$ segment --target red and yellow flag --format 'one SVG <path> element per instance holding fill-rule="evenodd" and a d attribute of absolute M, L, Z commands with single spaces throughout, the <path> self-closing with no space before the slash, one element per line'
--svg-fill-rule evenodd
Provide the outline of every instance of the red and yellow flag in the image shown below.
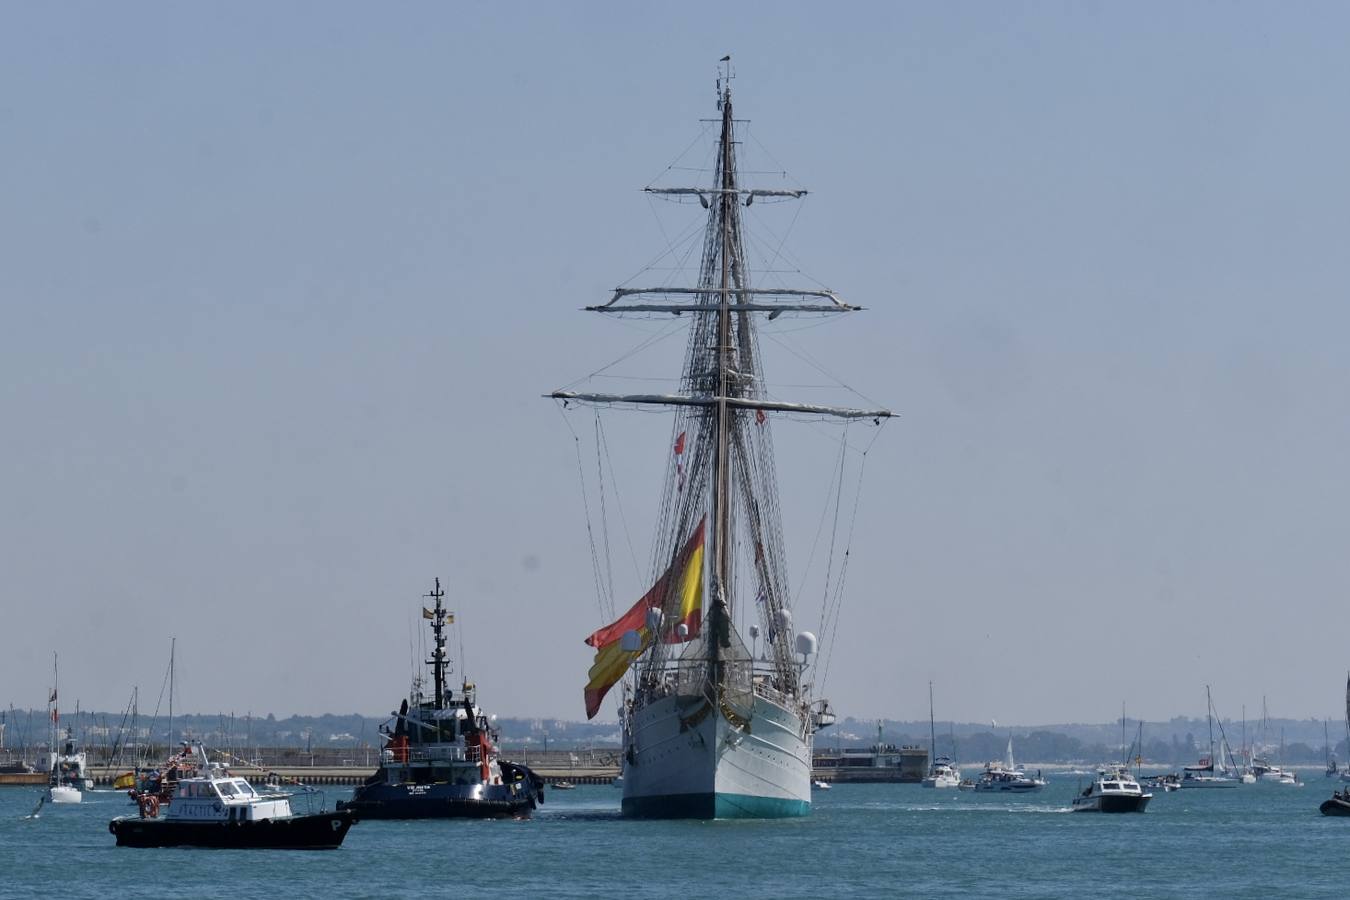
<path fill-rule="evenodd" d="M 647 611 L 652 608 L 661 609 L 671 591 L 679 600 L 679 616 L 664 633 L 666 643 L 680 643 L 696 637 L 701 627 L 703 566 L 705 522 L 701 520 L 673 563 L 644 596 L 620 618 L 590 635 L 585 642 L 597 650 L 584 693 L 588 720 L 596 715 L 607 692 L 622 676 L 635 659 L 650 646 L 652 636 L 646 622 Z M 628 631 L 637 631 L 641 638 L 639 649 L 625 652 L 621 646 L 622 635 Z M 686 625 L 687 633 L 682 636 L 675 631 L 680 624 Z"/>

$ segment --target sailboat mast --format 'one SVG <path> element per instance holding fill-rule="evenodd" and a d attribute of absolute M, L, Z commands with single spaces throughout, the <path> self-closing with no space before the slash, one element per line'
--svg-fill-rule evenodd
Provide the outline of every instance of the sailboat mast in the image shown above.
<path fill-rule="evenodd" d="M 49 717 L 50 722 L 49 729 L 49 742 L 50 756 L 53 768 L 55 768 L 56 759 L 57 726 L 59 719 L 59 681 L 58 654 L 54 651 L 53 658 L 53 674 L 52 707 Z"/>
<path fill-rule="evenodd" d="M 169 753 L 173 751 L 174 742 L 173 719 L 174 677 L 176 646 L 176 636 L 171 639 L 171 657 L 169 671 L 168 729 L 167 736 Z"/>
<path fill-rule="evenodd" d="M 1213 707 L 1210 689 L 1210 685 L 1206 684 L 1207 704 L 1207 718 L 1209 734 L 1209 746 L 1210 766 L 1212 771 L 1215 762 L 1214 755 L 1213 722 Z"/>
<path fill-rule="evenodd" d="M 930 771 L 933 766 L 936 758 L 935 727 L 933 692 L 933 683 L 929 681 L 930 703 Z"/>

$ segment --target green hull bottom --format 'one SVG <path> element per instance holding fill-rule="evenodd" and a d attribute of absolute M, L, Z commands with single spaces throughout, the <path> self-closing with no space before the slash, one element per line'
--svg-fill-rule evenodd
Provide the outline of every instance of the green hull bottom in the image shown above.
<path fill-rule="evenodd" d="M 704 819 L 771 818 L 784 818 L 806 816 L 810 810 L 810 801 L 762 797 L 740 794 L 723 794 L 702 793 L 641 797 L 625 797 L 622 802 L 622 812 L 625 817 L 663 819 L 689 818 Z"/>

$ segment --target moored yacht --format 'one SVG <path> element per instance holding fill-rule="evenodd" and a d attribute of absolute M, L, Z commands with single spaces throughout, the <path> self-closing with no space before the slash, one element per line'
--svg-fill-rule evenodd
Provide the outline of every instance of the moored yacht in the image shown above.
<path fill-rule="evenodd" d="M 1076 812 L 1103 812 L 1107 813 L 1130 812 L 1143 812 L 1152 798 L 1152 794 L 1145 793 L 1138 781 L 1133 778 L 1126 766 L 1110 766 L 1099 771 L 1093 783 L 1072 800 L 1072 810 Z"/>
<path fill-rule="evenodd" d="M 924 787 L 935 788 L 947 788 L 958 787 L 961 782 L 961 773 L 949 757 L 938 757 L 934 761 L 929 773 L 921 782 Z"/>
<path fill-rule="evenodd" d="M 1211 758 L 1202 758 L 1197 766 L 1184 767 L 1179 787 L 1190 789 L 1211 788 L 1236 788 L 1240 782 L 1237 778 L 1227 774 L 1222 770 L 1216 770 Z"/>
<path fill-rule="evenodd" d="M 188 846 L 239 849 L 337 849 L 356 818 L 351 812 L 321 812 L 297 815 L 292 811 L 290 794 L 259 794 L 245 779 L 231 774 L 222 764 L 209 762 L 203 745 L 195 744 L 191 748 L 196 770 L 177 781 L 172 798 L 161 817 L 158 795 L 149 793 L 140 800 L 140 815 L 119 817 L 109 822 L 109 830 L 116 838 L 116 845 L 143 848 Z"/>

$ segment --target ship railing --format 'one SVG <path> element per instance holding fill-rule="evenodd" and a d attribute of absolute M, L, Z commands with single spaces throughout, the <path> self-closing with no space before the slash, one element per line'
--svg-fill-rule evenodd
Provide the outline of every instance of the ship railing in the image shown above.
<path fill-rule="evenodd" d="M 409 749 L 409 761 L 420 762 L 445 761 L 462 761 L 467 757 L 464 748 L 453 745 L 445 745 L 422 748 Z"/>

